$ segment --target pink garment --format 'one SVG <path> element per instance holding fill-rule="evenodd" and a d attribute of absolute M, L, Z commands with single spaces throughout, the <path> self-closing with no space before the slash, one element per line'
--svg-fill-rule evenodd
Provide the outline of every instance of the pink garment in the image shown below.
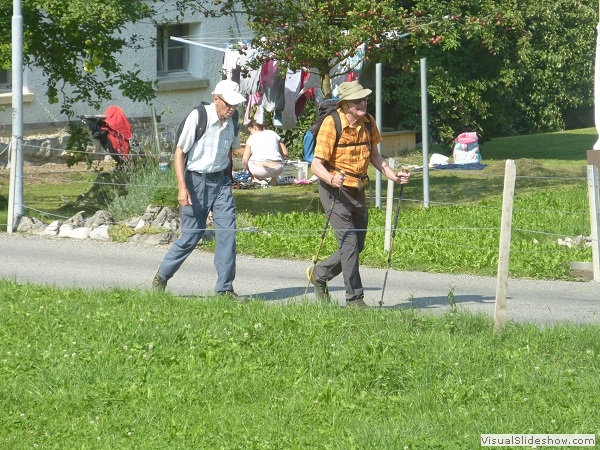
<path fill-rule="evenodd" d="M 264 86 L 273 87 L 273 82 L 278 70 L 278 62 L 274 60 L 270 60 L 262 64 L 261 71 L 261 84 Z"/>
<path fill-rule="evenodd" d="M 256 92 L 249 95 L 245 114 L 244 119 L 244 125 L 247 125 L 252 119 L 256 120 L 259 124 L 264 124 L 264 109 L 262 105 L 262 100 L 263 96 L 262 92 Z M 255 106 L 257 106 L 256 112 L 253 117 L 250 117 L 251 109 Z"/>
<path fill-rule="evenodd" d="M 354 81 L 359 79 L 359 73 L 354 71 L 352 71 L 347 74 L 347 81 L 349 82 Z"/>
<path fill-rule="evenodd" d="M 300 95 L 296 101 L 295 107 L 295 111 L 296 117 L 300 117 L 305 106 L 308 98 L 307 93 L 305 90 L 305 85 L 307 81 L 311 78 L 311 73 L 304 71 L 302 73 L 300 87 Z M 314 97 L 314 91 L 313 94 Z"/>

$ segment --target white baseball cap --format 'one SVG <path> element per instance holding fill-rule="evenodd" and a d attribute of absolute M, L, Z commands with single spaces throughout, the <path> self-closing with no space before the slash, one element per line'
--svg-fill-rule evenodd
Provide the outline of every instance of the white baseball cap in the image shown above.
<path fill-rule="evenodd" d="M 246 101 L 246 99 L 240 92 L 239 84 L 229 79 L 221 81 L 217 83 L 213 92 L 213 95 L 217 95 L 221 97 L 225 102 L 231 105 L 237 105 Z"/>

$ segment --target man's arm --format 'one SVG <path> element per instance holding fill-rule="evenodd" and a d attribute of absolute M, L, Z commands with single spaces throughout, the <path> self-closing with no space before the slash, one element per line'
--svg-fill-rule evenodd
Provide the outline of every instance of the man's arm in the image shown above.
<path fill-rule="evenodd" d="M 396 183 L 405 184 L 409 182 L 410 178 L 410 173 L 404 167 L 401 172 L 396 172 L 390 167 L 377 150 L 373 145 L 370 152 L 370 161 L 373 166 L 389 179 Z"/>
<path fill-rule="evenodd" d="M 185 180 L 185 155 L 180 147 L 176 147 L 174 158 L 174 168 L 176 176 L 178 189 L 178 202 L 180 206 L 188 206 L 192 204 L 192 200 L 186 185 Z"/>

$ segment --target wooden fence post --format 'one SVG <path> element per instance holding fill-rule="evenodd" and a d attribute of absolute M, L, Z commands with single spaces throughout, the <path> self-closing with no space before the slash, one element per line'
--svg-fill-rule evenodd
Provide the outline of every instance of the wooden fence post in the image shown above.
<path fill-rule="evenodd" d="M 508 274 L 511 236 L 512 216 L 516 175 L 516 168 L 514 160 L 506 160 L 504 184 L 499 249 L 497 280 L 496 291 L 494 323 L 494 330 L 498 331 L 506 324 L 507 308 L 506 293 L 508 282 Z"/>
<path fill-rule="evenodd" d="M 590 215 L 590 220 L 592 252 L 593 280 L 596 282 L 600 282 L 600 245 L 599 241 L 600 229 L 600 222 L 599 218 L 600 206 L 600 195 L 599 168 L 591 164 L 587 166 L 588 178 L 588 188 Z"/>

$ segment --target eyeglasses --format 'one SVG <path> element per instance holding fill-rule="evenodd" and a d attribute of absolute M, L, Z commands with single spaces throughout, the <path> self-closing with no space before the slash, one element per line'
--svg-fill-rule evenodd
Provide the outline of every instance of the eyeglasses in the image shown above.
<path fill-rule="evenodd" d="M 357 105 L 363 102 L 367 103 L 368 99 L 367 97 L 363 97 L 365 98 L 358 99 L 348 100 L 348 102 L 354 105 Z"/>
<path fill-rule="evenodd" d="M 232 105 L 228 103 L 224 100 L 222 96 L 218 95 L 217 96 L 224 104 L 227 108 L 235 108 L 235 105 Z"/>

